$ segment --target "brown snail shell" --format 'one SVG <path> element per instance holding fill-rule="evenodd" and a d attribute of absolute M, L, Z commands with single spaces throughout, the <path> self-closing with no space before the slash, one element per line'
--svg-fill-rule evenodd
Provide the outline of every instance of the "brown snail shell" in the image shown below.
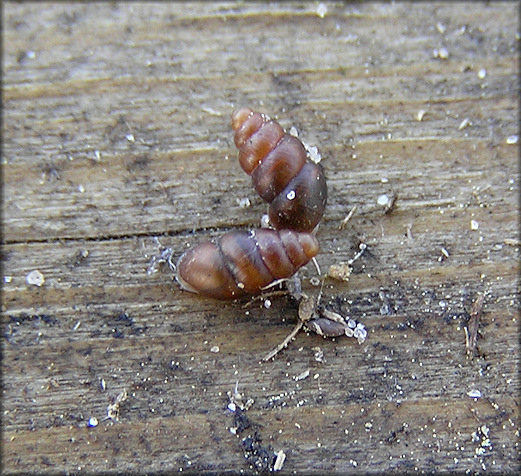
<path fill-rule="evenodd" d="M 301 232 L 311 232 L 323 216 L 327 200 L 327 186 L 322 167 L 309 159 L 305 148 L 300 140 L 285 132 L 279 124 L 263 114 L 255 112 L 248 108 L 241 108 L 232 113 L 232 127 L 235 133 L 234 140 L 239 152 L 239 162 L 244 171 L 252 177 L 253 185 L 263 200 L 270 204 L 268 213 L 272 226 L 277 229 L 289 229 Z"/>
<path fill-rule="evenodd" d="M 290 230 L 257 229 L 250 232 L 244 231 L 234 231 L 226 233 L 217 239 L 205 242 L 188 250 L 179 258 L 176 268 L 176 279 L 184 289 L 201 295 L 218 299 L 235 299 L 246 294 L 260 293 L 264 287 L 276 280 L 293 276 L 297 270 L 318 254 L 319 246 L 315 236 L 309 233 L 300 233 Z"/>

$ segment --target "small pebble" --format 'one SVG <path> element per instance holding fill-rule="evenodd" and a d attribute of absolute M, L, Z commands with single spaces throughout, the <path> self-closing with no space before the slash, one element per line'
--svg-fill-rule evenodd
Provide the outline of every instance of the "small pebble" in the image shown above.
<path fill-rule="evenodd" d="M 460 124 L 458 129 L 461 130 L 469 126 L 471 123 L 469 119 L 470 118 L 465 118 Z"/>
<path fill-rule="evenodd" d="M 387 195 L 383 194 L 384 195 L 380 195 L 377 200 L 378 205 L 382 206 L 386 206 L 389 202 L 389 198 Z"/>
<path fill-rule="evenodd" d="M 237 198 L 237 202 L 240 207 L 243 208 L 247 208 L 251 206 L 251 203 L 248 197 L 244 197 L 242 198 Z"/>
<path fill-rule="evenodd" d="M 446 26 L 443 24 L 439 22 L 436 25 L 436 29 L 437 29 L 439 33 L 443 34 L 446 30 Z"/>
<path fill-rule="evenodd" d="M 448 59 L 449 55 L 449 53 L 447 49 L 443 47 L 439 49 L 435 49 L 433 52 L 433 56 L 436 58 L 444 59 Z"/>
<path fill-rule="evenodd" d="M 33 270 L 27 275 L 26 280 L 27 284 L 32 285 L 38 286 L 42 286 L 43 285 L 45 281 L 45 277 L 44 276 L 41 272 L 37 270 Z"/>
<path fill-rule="evenodd" d="M 264 214 L 261 218 L 261 228 L 269 228 L 270 226 L 269 216 L 266 214 Z"/>
<path fill-rule="evenodd" d="M 319 3 L 316 9 L 316 11 L 317 15 L 321 18 L 324 18 L 327 13 L 328 9 L 326 4 L 322 3 Z"/>

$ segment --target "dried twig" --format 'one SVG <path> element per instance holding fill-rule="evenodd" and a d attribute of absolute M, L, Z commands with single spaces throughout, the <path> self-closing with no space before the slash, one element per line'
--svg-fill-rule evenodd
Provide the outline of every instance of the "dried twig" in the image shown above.
<path fill-rule="evenodd" d="M 478 332 L 479 326 L 484 304 L 484 294 L 479 294 L 474 302 L 470 313 L 470 317 L 465 328 L 466 350 L 467 355 L 471 357 L 476 353 L 477 347 Z"/>
<path fill-rule="evenodd" d="M 342 221 L 339 227 L 340 230 L 342 230 L 346 228 L 348 222 L 351 218 L 356 210 L 356 204 Z"/>

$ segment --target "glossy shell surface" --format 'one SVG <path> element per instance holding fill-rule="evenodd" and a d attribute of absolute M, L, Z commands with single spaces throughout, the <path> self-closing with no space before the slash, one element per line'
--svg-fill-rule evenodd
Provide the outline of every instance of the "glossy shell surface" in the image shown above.
<path fill-rule="evenodd" d="M 252 177 L 254 187 L 263 200 L 269 203 L 269 216 L 272 226 L 277 229 L 289 229 L 301 232 L 312 232 L 323 216 L 327 201 L 327 186 L 322 167 L 309 159 L 302 143 L 298 138 L 286 133 L 280 125 L 265 115 L 242 107 L 232 113 L 232 126 L 235 144 L 239 150 L 239 162 L 244 171 Z"/>
<path fill-rule="evenodd" d="M 235 231 L 226 233 L 214 241 L 207 241 L 186 251 L 178 260 L 176 268 L 176 277 L 181 286 L 186 290 L 217 299 L 235 299 L 246 294 L 255 294 L 261 292 L 264 287 L 277 279 L 288 278 L 318 254 L 319 246 L 315 236 L 309 233 L 301 233 L 289 230 L 257 229 L 251 232 L 243 231 Z"/>

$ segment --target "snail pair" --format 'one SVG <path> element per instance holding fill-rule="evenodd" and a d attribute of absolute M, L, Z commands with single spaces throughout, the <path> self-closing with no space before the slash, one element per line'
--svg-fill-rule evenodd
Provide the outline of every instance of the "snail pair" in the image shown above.
<path fill-rule="evenodd" d="M 276 229 L 257 229 L 250 231 L 234 231 L 226 233 L 216 240 L 203 243 L 186 251 L 177 262 L 176 278 L 183 289 L 216 299 L 235 299 L 247 294 L 255 294 L 277 279 L 289 278 L 320 252 L 318 242 L 313 232 L 323 215 L 327 199 L 327 186 L 322 167 L 309 159 L 305 148 L 300 140 L 284 131 L 280 125 L 265 115 L 245 107 L 232 112 L 232 123 L 235 144 L 239 150 L 239 162 L 244 171 L 252 177 L 253 184 L 260 197 L 270 205 L 268 213 L 271 225 Z"/>

